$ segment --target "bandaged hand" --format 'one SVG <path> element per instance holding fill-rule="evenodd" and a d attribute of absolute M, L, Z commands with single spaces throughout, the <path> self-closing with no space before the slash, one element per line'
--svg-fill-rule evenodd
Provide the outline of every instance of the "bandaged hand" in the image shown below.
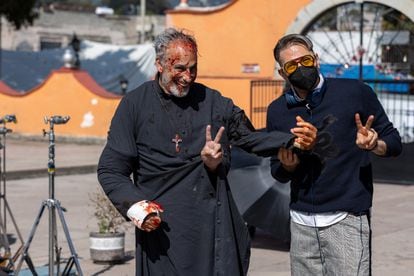
<path fill-rule="evenodd" d="M 161 223 L 161 219 L 160 215 L 164 210 L 160 205 L 152 201 L 144 200 L 136 203 L 131 206 L 127 212 L 127 215 L 135 225 L 137 227 L 141 230 L 148 232 L 155 230 L 159 227 Z"/>

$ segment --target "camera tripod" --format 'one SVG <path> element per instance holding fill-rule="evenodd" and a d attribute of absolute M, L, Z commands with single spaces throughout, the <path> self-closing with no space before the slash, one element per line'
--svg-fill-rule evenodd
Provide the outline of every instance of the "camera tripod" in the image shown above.
<path fill-rule="evenodd" d="M 31 243 L 34 237 L 35 232 L 46 206 L 49 211 L 49 258 L 48 275 L 55 275 L 54 270 L 56 264 L 56 275 L 69 275 L 74 264 L 79 275 L 83 276 L 79 261 L 65 221 L 62 208 L 59 201 L 55 199 L 54 183 L 55 169 L 55 145 L 54 124 L 65 124 L 70 119 L 69 115 L 64 117 L 60 116 L 52 116 L 49 118 L 45 117 L 45 124 L 49 124 L 50 128 L 49 132 L 43 130 L 44 136 L 49 135 L 49 157 L 48 164 L 49 186 L 49 199 L 43 201 L 41 207 L 33 225 L 31 231 L 22 251 L 23 255 L 18 264 L 15 273 L 16 276 L 20 271 L 23 260 L 27 255 Z M 61 248 L 59 248 L 57 238 L 56 211 L 57 212 L 65 234 L 71 254 L 71 256 L 68 260 L 62 274 L 60 274 L 60 266 Z"/>
<path fill-rule="evenodd" d="M 16 123 L 17 121 L 15 115 L 6 115 L 2 118 L 0 118 L 0 123 L 3 124 L 0 130 L 0 150 L 2 150 L 2 156 L 0 156 L 0 173 L 1 177 L 0 192 L 0 229 L 1 245 L 4 250 L 1 262 L 1 266 L 3 271 L 7 272 L 11 272 L 14 268 L 14 264 L 18 258 L 22 251 L 23 246 L 24 242 L 22 236 L 7 200 L 6 195 L 6 134 L 12 132 L 12 130 L 7 128 L 5 124 L 11 122 Z M 9 240 L 7 234 L 7 214 L 9 214 L 21 245 L 14 255 L 12 257 Z M 25 260 L 30 270 L 34 272 L 34 268 L 30 259 L 29 256 L 26 256 Z M 3 145 L 1 142 L 1 138 L 3 138 Z"/>

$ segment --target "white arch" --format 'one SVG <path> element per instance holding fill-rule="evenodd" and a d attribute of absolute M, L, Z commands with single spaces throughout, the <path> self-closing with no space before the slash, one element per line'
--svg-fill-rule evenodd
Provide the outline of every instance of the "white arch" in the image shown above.
<path fill-rule="evenodd" d="M 315 0 L 300 10 L 297 16 L 292 24 L 287 28 L 286 34 L 293 33 L 301 33 L 306 26 L 314 19 L 327 10 L 341 4 L 352 3 L 354 2 L 357 3 L 363 2 L 363 0 L 348 1 L 344 0 Z M 388 6 L 400 12 L 405 15 L 414 23 L 414 0 L 370 0 L 371 3 L 376 3 Z"/>

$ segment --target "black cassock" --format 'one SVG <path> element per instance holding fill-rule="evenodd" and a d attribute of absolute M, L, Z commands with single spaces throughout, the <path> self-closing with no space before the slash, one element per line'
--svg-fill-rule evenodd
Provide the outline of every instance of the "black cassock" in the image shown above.
<path fill-rule="evenodd" d="M 98 168 L 98 178 L 104 190 L 116 207 L 124 216 L 131 205 L 142 200 L 154 200 L 163 207 L 162 222 L 159 229 L 148 233 L 137 229 L 136 234 L 136 275 L 153 275 L 206 276 L 215 275 L 234 276 L 247 274 L 250 254 L 250 240 L 246 226 L 234 203 L 226 177 L 230 162 L 230 145 L 238 146 L 249 152 L 254 152 L 260 155 L 267 156 L 275 154 L 278 147 L 287 145 L 292 139 L 292 134 L 276 132 L 271 133 L 255 132 L 242 110 L 233 104 L 231 100 L 222 96 L 218 92 L 197 83 L 193 84 L 188 95 L 183 98 L 170 97 L 162 91 L 157 81 L 149 81 L 124 97 L 121 101 L 112 120 L 107 143 L 101 156 Z M 206 141 L 206 127 L 211 124 L 213 140 L 220 126 L 225 126 L 225 131 L 220 142 L 223 150 L 223 161 L 215 173 L 209 173 L 200 158 L 200 153 Z M 176 134 L 182 140 L 178 144 Z"/>

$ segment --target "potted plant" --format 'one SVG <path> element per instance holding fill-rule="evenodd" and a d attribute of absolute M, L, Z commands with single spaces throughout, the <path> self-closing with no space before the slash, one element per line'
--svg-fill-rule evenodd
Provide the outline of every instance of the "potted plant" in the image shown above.
<path fill-rule="evenodd" d="M 120 262 L 124 260 L 125 254 L 125 229 L 130 225 L 125 219 L 117 210 L 113 205 L 105 194 L 102 189 L 98 188 L 99 189 L 89 197 L 95 208 L 94 215 L 96 217 L 99 230 L 100 231 L 90 232 L 90 249 L 91 259 L 95 262 Z"/>

